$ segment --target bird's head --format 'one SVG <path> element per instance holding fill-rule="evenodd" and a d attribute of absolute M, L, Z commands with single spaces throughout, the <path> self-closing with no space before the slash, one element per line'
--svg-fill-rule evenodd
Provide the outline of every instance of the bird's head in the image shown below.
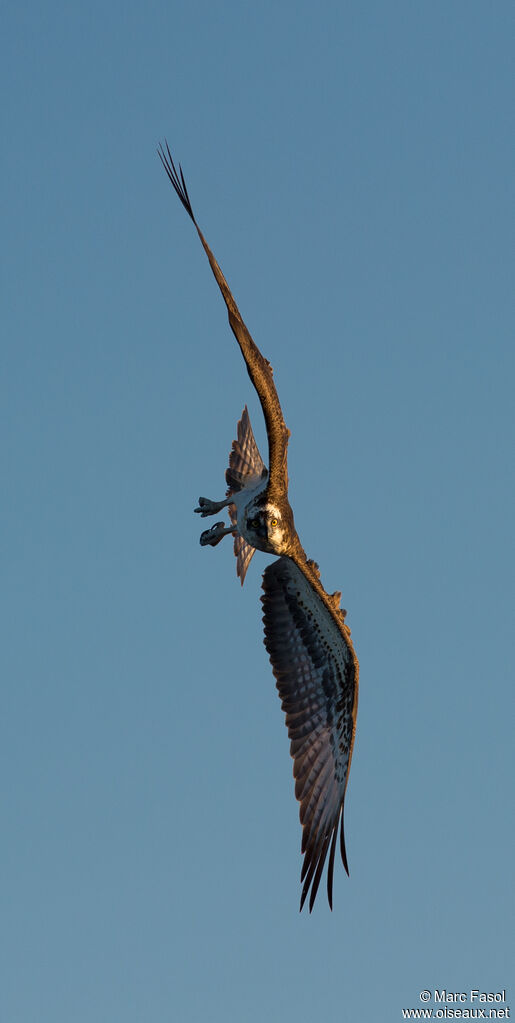
<path fill-rule="evenodd" d="M 260 504 L 259 500 L 249 504 L 245 510 L 243 534 L 246 540 L 253 546 L 258 549 L 269 553 L 280 554 L 286 553 L 289 546 L 289 536 L 288 523 L 285 519 L 284 512 L 274 504 L 268 502 Z"/>

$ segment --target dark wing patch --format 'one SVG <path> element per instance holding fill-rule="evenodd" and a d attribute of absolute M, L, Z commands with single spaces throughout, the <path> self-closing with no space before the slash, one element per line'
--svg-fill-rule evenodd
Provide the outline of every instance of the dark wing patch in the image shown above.
<path fill-rule="evenodd" d="M 229 466 L 226 472 L 226 481 L 228 485 L 226 496 L 230 496 L 246 488 L 253 488 L 268 475 L 267 470 L 260 455 L 250 422 L 246 405 L 237 426 L 237 439 L 233 441 L 232 447 L 229 458 Z M 237 574 L 243 586 L 246 573 L 255 550 L 241 535 L 235 533 L 234 542 L 234 552 L 237 559 Z M 236 525 L 237 519 L 236 506 L 233 504 L 228 507 L 232 525 Z"/>
<path fill-rule="evenodd" d="M 313 907 L 328 852 L 329 856 L 327 887 L 329 903 L 332 909 L 332 885 L 337 834 L 339 825 L 342 862 L 348 872 L 344 841 L 343 818 L 344 800 L 354 738 L 357 691 L 357 672 L 355 659 L 337 622 L 304 575 L 291 559 L 282 557 L 267 567 L 263 576 L 263 596 L 265 640 L 286 719 L 294 762 L 295 794 L 300 803 L 303 863 L 301 909 L 310 889 L 309 910 Z"/>
<path fill-rule="evenodd" d="M 226 472 L 226 481 L 228 485 L 226 496 L 230 496 L 246 487 L 253 487 L 263 478 L 267 476 L 267 472 L 256 443 L 246 405 L 237 426 L 237 439 L 233 441 L 232 448 L 229 458 L 229 466 Z"/>

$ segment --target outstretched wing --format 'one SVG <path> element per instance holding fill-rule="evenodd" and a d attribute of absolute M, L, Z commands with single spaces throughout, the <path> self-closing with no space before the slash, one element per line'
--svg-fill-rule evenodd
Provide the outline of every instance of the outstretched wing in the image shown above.
<path fill-rule="evenodd" d="M 232 447 L 229 458 L 229 466 L 226 472 L 226 481 L 228 485 L 226 496 L 228 497 L 245 489 L 252 489 L 267 477 L 268 473 L 260 455 L 250 422 L 246 405 L 237 426 L 237 439 L 233 441 Z M 247 570 L 256 550 L 237 532 L 234 537 L 234 552 L 237 559 L 237 574 L 243 586 Z M 237 510 L 235 504 L 230 504 L 228 509 L 232 525 L 237 525 Z"/>
<path fill-rule="evenodd" d="M 329 903 L 332 909 L 332 890 L 335 850 L 339 825 L 341 854 L 344 866 L 348 873 L 344 839 L 343 816 L 344 800 L 354 740 L 358 689 L 358 664 L 340 612 L 332 613 L 301 569 L 289 557 L 282 557 L 267 567 L 263 576 L 264 640 L 272 665 L 286 720 L 294 763 L 295 793 L 300 803 L 303 860 L 301 910 L 310 889 L 309 910 L 313 907 L 326 859 L 329 851 L 327 886 Z"/>
<path fill-rule="evenodd" d="M 262 407 L 267 430 L 269 453 L 270 488 L 272 493 L 276 487 L 278 492 L 287 491 L 287 450 L 289 431 L 286 426 L 274 382 L 272 368 L 269 362 L 261 354 L 244 323 L 222 272 L 195 220 L 181 167 L 177 171 L 167 143 L 165 141 L 166 151 L 159 145 L 158 153 L 165 170 L 183 206 L 194 223 L 228 310 L 229 323 L 241 349 L 249 375 L 256 390 Z"/>

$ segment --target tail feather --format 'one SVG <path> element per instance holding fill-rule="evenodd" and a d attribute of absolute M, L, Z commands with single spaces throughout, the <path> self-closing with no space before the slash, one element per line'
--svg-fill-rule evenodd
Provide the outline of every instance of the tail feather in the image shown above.
<path fill-rule="evenodd" d="M 228 485 L 227 496 L 238 492 L 246 487 L 254 486 L 268 474 L 258 449 L 251 426 L 246 405 L 237 427 L 237 439 L 233 441 L 232 448 L 229 458 L 229 466 L 226 472 L 226 481 Z"/>

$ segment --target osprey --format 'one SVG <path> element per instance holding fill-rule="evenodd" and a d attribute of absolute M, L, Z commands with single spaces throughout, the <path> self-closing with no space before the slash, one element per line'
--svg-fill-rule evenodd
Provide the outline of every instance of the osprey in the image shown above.
<path fill-rule="evenodd" d="M 167 142 L 166 151 L 159 145 L 158 154 L 177 195 L 194 224 L 227 308 L 230 325 L 239 345 L 264 414 L 268 441 L 269 469 L 265 467 L 256 444 L 246 406 L 238 426 L 226 473 L 226 499 L 217 502 L 200 496 L 196 512 L 204 518 L 228 508 L 231 524 L 227 528 L 222 520 L 201 534 L 200 545 L 217 545 L 225 535 L 233 534 L 238 576 L 242 585 L 255 549 L 280 556 L 263 571 L 264 640 L 286 717 L 302 831 L 301 911 L 309 892 L 309 910 L 313 907 L 328 853 L 327 890 L 331 910 L 334 863 L 339 828 L 342 863 L 348 873 L 344 836 L 343 809 L 355 734 L 358 693 L 358 665 L 344 611 L 340 607 L 341 592 L 328 594 L 322 586 L 317 563 L 307 559 L 294 525 L 293 513 L 288 500 L 287 449 L 289 436 L 275 387 L 271 365 L 260 352 L 245 325 L 222 272 L 195 220 L 181 166 L 177 172 Z"/>

